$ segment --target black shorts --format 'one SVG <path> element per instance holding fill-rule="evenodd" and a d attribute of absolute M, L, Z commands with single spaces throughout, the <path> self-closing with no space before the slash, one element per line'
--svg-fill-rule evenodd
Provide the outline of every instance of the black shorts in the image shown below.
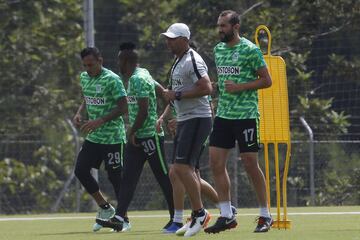
<path fill-rule="evenodd" d="M 125 157 L 126 161 L 136 161 L 143 162 L 148 161 L 155 164 L 155 163 L 159 164 L 164 174 L 168 174 L 168 168 L 164 152 L 164 137 L 156 135 L 152 137 L 142 138 L 136 138 L 136 142 L 140 146 L 135 146 L 130 143 L 127 143 L 125 151 Z"/>
<path fill-rule="evenodd" d="M 176 163 L 187 164 L 193 167 L 199 167 L 199 162 L 200 156 L 203 150 L 204 144 L 209 135 L 211 128 L 211 117 L 207 118 L 195 118 L 183 121 L 177 123 L 177 128 L 176 135 L 174 139 L 174 154 L 173 161 Z"/>
<path fill-rule="evenodd" d="M 99 169 L 104 160 L 106 170 L 113 169 L 122 169 L 123 165 L 123 159 L 124 145 L 123 143 L 115 144 L 101 144 L 95 143 L 85 140 L 82 146 L 78 155 L 77 162 L 82 166 L 89 168 L 94 168 Z"/>
<path fill-rule="evenodd" d="M 200 160 L 201 156 L 205 150 L 206 148 L 207 143 L 205 142 L 201 148 L 199 154 L 198 159 L 194 167 L 195 167 L 196 170 L 200 170 Z M 176 149 L 173 149 L 172 157 L 170 161 L 170 164 L 173 164 L 176 157 L 175 155 L 175 151 L 174 150 Z"/>
<path fill-rule="evenodd" d="M 240 153 L 251 152 L 258 152 L 259 148 L 258 119 L 241 119 L 235 120 L 227 119 L 216 117 L 214 121 L 213 128 L 212 132 L 210 136 L 210 146 L 221 148 L 228 149 L 235 147 L 235 142 L 237 140 Z"/>

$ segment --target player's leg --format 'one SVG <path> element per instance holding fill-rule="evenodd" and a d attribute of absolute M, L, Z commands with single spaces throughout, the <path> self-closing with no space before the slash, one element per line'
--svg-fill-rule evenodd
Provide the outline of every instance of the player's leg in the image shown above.
<path fill-rule="evenodd" d="M 123 142 L 118 144 L 112 144 L 106 145 L 106 150 L 104 151 L 103 158 L 105 164 L 105 168 L 107 172 L 109 181 L 110 181 L 113 187 L 114 192 L 117 199 L 117 203 L 119 203 L 119 195 L 120 187 L 122 179 L 123 166 L 124 156 L 124 146 Z M 126 226 L 122 226 L 122 231 L 127 230 L 129 230 L 131 226 L 129 222 L 124 221 L 123 225 L 127 225 Z M 97 227 L 101 226 L 99 223 Z M 106 227 L 106 222 L 105 224 L 103 223 Z M 124 216 L 125 218 L 126 220 L 126 216 Z"/>
<path fill-rule="evenodd" d="M 214 203 L 217 209 L 218 208 L 220 210 L 218 195 L 216 191 L 213 186 L 203 179 L 202 179 L 200 175 L 200 171 L 197 169 L 196 171 L 199 178 L 200 179 L 201 191 L 202 196 L 204 196 Z M 237 215 L 237 211 L 236 207 L 231 205 L 231 211 L 233 215 Z"/>
<path fill-rule="evenodd" d="M 179 136 L 174 167 L 175 172 L 179 177 L 187 192 L 192 206 L 192 221 L 189 228 L 185 232 L 184 236 L 191 236 L 196 234 L 205 225 L 206 225 L 209 219 L 209 213 L 203 208 L 200 191 L 200 182 L 195 172 L 195 166 L 203 144 L 208 136 L 211 129 L 211 118 L 195 118 L 179 123 L 178 126 L 177 132 Z"/>
<path fill-rule="evenodd" d="M 199 180 L 200 180 L 201 192 L 202 196 L 204 196 L 214 203 L 216 207 L 220 210 L 218 194 L 217 193 L 213 186 L 208 183 L 208 182 L 201 178 L 200 171 L 200 162 L 201 156 L 204 151 L 206 147 L 207 143 L 204 143 L 204 144 L 202 147 L 200 154 L 199 154 L 197 163 L 195 167 L 195 170 Z M 233 206 L 231 206 L 232 213 L 235 215 L 237 214 L 237 209 Z"/>
<path fill-rule="evenodd" d="M 129 219 L 127 217 L 127 210 L 133 197 L 134 193 L 144 165 L 145 161 L 145 155 L 144 155 L 141 147 L 134 146 L 129 143 L 125 145 L 124 157 L 123 176 L 120 184 L 118 196 L 118 204 L 116 210 L 115 216 L 107 221 L 97 221 L 101 226 L 112 228 L 117 231 L 121 231 L 126 230 L 130 225 Z"/>
<path fill-rule="evenodd" d="M 265 177 L 259 165 L 258 160 L 259 141 L 258 132 L 258 121 L 255 119 L 245 119 L 243 120 L 239 120 L 237 133 L 238 133 L 237 139 L 239 144 L 240 154 L 240 158 L 243 164 L 245 170 L 250 180 L 254 187 L 260 209 L 258 224 L 254 232 L 265 232 L 269 230 L 271 226 L 273 221 L 271 217 L 267 206 L 266 189 Z"/>
<path fill-rule="evenodd" d="M 209 149 L 210 159 L 210 166 L 212 170 L 215 186 L 216 192 L 218 193 L 220 212 L 220 216 L 217 220 L 215 224 L 205 229 L 205 232 L 210 233 L 216 233 L 230 229 L 236 227 L 237 223 L 232 208 L 231 204 L 230 189 L 230 181 L 228 173 L 226 167 L 226 163 L 227 159 L 230 149 L 235 146 L 235 137 L 233 133 L 231 121 L 224 119 L 216 117 L 214 121 L 213 130 L 210 137 L 210 145 Z"/>
<path fill-rule="evenodd" d="M 166 233 L 173 233 L 175 232 L 183 226 L 184 207 L 185 189 L 179 177 L 176 173 L 174 169 L 172 164 L 170 167 L 169 171 L 169 175 L 172 186 L 173 191 L 174 211 L 174 216 L 172 220 L 173 223 L 169 230 L 167 227 Z"/>
<path fill-rule="evenodd" d="M 157 136 L 150 138 L 146 139 L 147 144 L 151 144 L 154 145 L 154 148 L 149 148 L 151 151 L 148 152 L 148 162 L 153 173 L 156 179 L 160 186 L 165 198 L 167 203 L 170 216 L 170 220 L 168 224 L 165 225 L 164 230 L 165 233 L 170 233 L 169 230 L 173 230 L 171 231 L 174 232 L 178 229 L 175 230 L 177 224 L 172 224 L 174 216 L 174 210 L 173 191 L 171 182 L 169 176 L 169 169 L 165 158 L 164 149 L 164 138 Z"/>
<path fill-rule="evenodd" d="M 93 143 L 86 140 L 83 145 L 78 155 L 74 173 L 89 194 L 93 196 L 94 200 L 96 201 L 98 205 L 106 204 L 106 201 L 99 190 L 99 186 L 96 180 L 91 174 L 91 168 L 99 168 L 101 161 L 101 149 L 98 144 Z"/>
<path fill-rule="evenodd" d="M 197 158 L 197 161 L 195 167 L 195 171 L 198 178 L 200 182 L 200 185 L 201 195 L 204 196 L 214 203 L 218 209 L 218 203 L 219 201 L 217 192 L 215 190 L 208 182 L 201 178 L 200 171 L 200 162 L 201 156 L 204 151 L 206 147 L 206 143 L 204 143 L 201 148 L 199 155 Z"/>
<path fill-rule="evenodd" d="M 213 129 L 210 139 L 209 155 L 210 159 L 210 167 L 212 171 L 214 179 L 214 183 L 217 194 L 218 192 L 219 203 L 221 210 L 221 216 L 226 217 L 231 217 L 230 205 L 230 181 L 226 166 L 228 155 L 230 151 L 235 145 L 235 137 L 232 130 L 232 122 L 226 119 L 216 118 L 215 117 Z"/>
<path fill-rule="evenodd" d="M 201 194 L 207 198 L 212 202 L 214 203 L 217 208 L 218 208 L 218 202 L 219 204 L 218 195 L 214 188 L 206 181 L 199 176 L 200 180 L 201 192 Z"/>
<path fill-rule="evenodd" d="M 91 195 L 98 205 L 99 207 L 96 218 L 107 220 L 111 218 L 114 214 L 115 210 L 105 199 L 100 190 L 97 182 L 91 174 L 91 168 L 99 168 L 101 164 L 101 157 L 103 149 L 101 144 L 92 143 L 86 140 L 83 145 L 78 155 L 78 156 L 75 168 L 75 174 L 88 193 Z M 92 227 L 95 232 L 101 228 L 95 225 Z"/>
<path fill-rule="evenodd" d="M 247 152 L 249 153 L 244 153 L 240 154 L 241 160 L 249 178 L 254 187 L 259 205 L 260 211 L 257 225 L 254 232 L 266 232 L 272 227 L 273 221 L 267 206 L 266 192 L 266 188 L 264 175 L 261 169 L 258 164 L 258 160 L 257 153 L 251 153 Z"/>
<path fill-rule="evenodd" d="M 164 232 L 167 233 L 171 233 L 176 232 L 179 228 L 183 227 L 184 202 L 185 193 L 185 189 L 179 177 L 176 173 L 173 166 L 175 159 L 176 155 L 176 151 L 178 139 L 178 135 L 175 135 L 173 143 L 173 153 L 169 163 L 171 163 L 169 171 L 169 176 L 172 186 L 173 191 L 174 211 L 174 217 L 171 222 L 169 222 L 170 225 L 164 227 Z"/>
<path fill-rule="evenodd" d="M 116 210 L 116 215 L 123 217 L 125 216 L 128 208 L 135 192 L 137 184 L 139 180 L 146 158 L 145 154 L 143 152 L 142 147 L 135 146 L 130 143 L 127 143 L 125 149 L 124 156 L 123 177 L 121 181 L 119 193 L 119 203 Z"/>
<path fill-rule="evenodd" d="M 113 187 L 114 192 L 117 199 L 118 201 L 118 197 L 122 176 L 124 157 L 124 143 L 120 143 L 118 144 L 112 144 L 107 145 L 107 150 L 104 155 L 103 157 L 105 165 L 105 168 L 107 172 L 109 181 L 110 181 Z"/>

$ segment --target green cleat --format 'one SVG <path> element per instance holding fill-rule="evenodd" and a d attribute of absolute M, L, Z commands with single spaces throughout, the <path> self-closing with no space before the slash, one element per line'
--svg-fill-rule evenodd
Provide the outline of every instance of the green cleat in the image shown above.
<path fill-rule="evenodd" d="M 99 231 L 102 227 L 100 224 L 96 223 L 93 225 L 93 231 L 95 232 Z"/>
<path fill-rule="evenodd" d="M 99 219 L 105 221 L 111 219 L 115 214 L 115 208 L 111 205 L 109 203 L 109 208 L 105 209 L 104 209 L 100 207 L 97 212 L 96 219 Z"/>

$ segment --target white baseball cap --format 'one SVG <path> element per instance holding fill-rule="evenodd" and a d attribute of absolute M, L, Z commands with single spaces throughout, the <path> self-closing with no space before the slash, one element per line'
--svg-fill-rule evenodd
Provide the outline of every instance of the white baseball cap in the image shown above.
<path fill-rule="evenodd" d="M 169 27 L 165 33 L 161 33 L 161 35 L 163 35 L 169 38 L 185 37 L 188 39 L 190 39 L 190 32 L 189 28 L 186 24 L 182 23 L 174 23 Z"/>

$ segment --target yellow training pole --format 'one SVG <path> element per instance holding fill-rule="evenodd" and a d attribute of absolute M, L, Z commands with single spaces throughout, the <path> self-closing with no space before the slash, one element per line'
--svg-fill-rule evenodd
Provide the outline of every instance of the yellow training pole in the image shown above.
<path fill-rule="evenodd" d="M 269 144 L 274 144 L 274 163 L 273 161 L 275 172 L 276 200 L 277 216 L 273 225 L 274 228 L 282 228 L 289 229 L 291 226 L 291 221 L 287 219 L 287 179 L 289 168 L 291 148 L 289 112 L 287 84 L 286 71 L 286 66 L 284 60 L 279 56 L 271 56 L 271 45 L 272 41 L 269 29 L 263 25 L 257 27 L 255 34 L 255 42 L 260 47 L 259 41 L 258 40 L 259 32 L 262 31 L 267 34 L 267 51 L 264 55 L 264 60 L 266 61 L 267 67 L 272 78 L 273 83 L 270 88 L 258 90 L 260 121 L 260 141 L 264 147 L 265 169 L 266 186 L 268 206 L 270 209 L 271 205 L 270 200 L 271 198 L 269 148 Z M 286 144 L 287 149 L 285 159 L 283 177 L 281 180 L 279 153 L 279 144 Z M 283 216 L 281 216 L 281 208 L 283 208 Z"/>

